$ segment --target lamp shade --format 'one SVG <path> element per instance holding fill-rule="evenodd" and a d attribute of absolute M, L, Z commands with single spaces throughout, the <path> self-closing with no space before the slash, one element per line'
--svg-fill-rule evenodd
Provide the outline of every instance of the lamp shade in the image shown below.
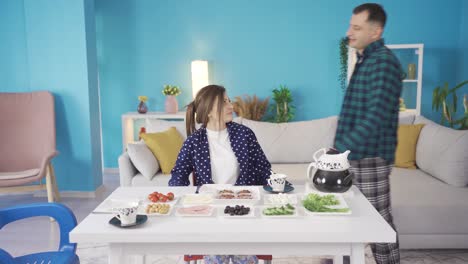
<path fill-rule="evenodd" d="M 208 85 L 209 84 L 208 75 L 208 63 L 207 61 L 199 60 L 194 60 L 196 61 L 192 61 L 191 65 L 192 81 L 192 89 L 193 97 L 194 99 L 196 95 L 200 89 Z"/>

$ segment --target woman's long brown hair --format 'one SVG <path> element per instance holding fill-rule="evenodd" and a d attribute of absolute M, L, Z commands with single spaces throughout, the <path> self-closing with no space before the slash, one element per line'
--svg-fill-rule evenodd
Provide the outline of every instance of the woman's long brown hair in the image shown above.
<path fill-rule="evenodd" d="M 187 136 L 190 136 L 195 130 L 195 122 L 201 124 L 206 127 L 209 120 L 209 115 L 213 108 L 214 104 L 217 98 L 217 107 L 219 119 L 219 123 L 224 122 L 222 117 L 224 102 L 224 95 L 226 90 L 223 86 L 215 85 L 209 85 L 202 88 L 197 94 L 195 98 L 192 102 L 187 105 L 186 116 L 186 128 Z"/>

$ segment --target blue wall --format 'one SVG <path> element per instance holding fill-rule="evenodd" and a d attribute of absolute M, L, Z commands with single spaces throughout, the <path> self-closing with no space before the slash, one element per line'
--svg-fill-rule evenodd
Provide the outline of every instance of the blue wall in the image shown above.
<path fill-rule="evenodd" d="M 11 0 L 1 0 L 0 4 L 0 79 L 1 83 L 0 87 L 0 91 L 12 89 L 14 90 L 20 88 L 29 87 L 29 74 L 26 47 L 26 40 L 24 20 L 24 6 L 23 1 Z"/>
<path fill-rule="evenodd" d="M 299 0 L 295 1 L 249 0 L 226 1 L 208 0 L 201 1 L 169 0 L 153 1 L 149 0 L 125 1 L 96 0 L 98 56 L 102 104 L 102 123 L 105 167 L 117 167 L 117 158 L 121 151 L 121 114 L 137 110 L 137 95 L 146 95 L 150 97 L 149 105 L 150 111 L 163 111 L 164 99 L 161 90 L 163 84 L 181 85 L 184 93 L 178 97 L 179 105 L 186 105 L 191 98 L 190 61 L 197 59 L 209 60 L 212 83 L 225 84 L 231 97 L 246 94 L 255 94 L 261 97 L 271 96 L 271 90 L 281 84 L 287 84 L 292 90 L 297 109 L 296 120 L 305 120 L 338 114 L 343 96 L 337 78 L 339 72 L 338 41 L 346 32 L 352 9 L 362 1 L 315 1 Z M 442 0 L 404 0 L 377 1 L 383 4 L 389 16 L 387 27 L 384 36 L 388 44 L 425 43 L 422 113 L 432 119 L 438 118 L 438 114 L 432 112 L 431 107 L 432 90 L 442 81 L 455 80 L 457 73 L 457 58 L 460 46 L 460 33 L 468 30 L 466 24 L 462 32 L 460 24 L 462 14 L 460 10 L 463 0 L 451 1 L 449 6 Z"/>
<path fill-rule="evenodd" d="M 468 80 L 468 1 L 462 1 L 462 6 L 460 9 L 461 18 L 460 27 L 460 32 L 458 61 L 457 65 L 458 69 L 457 74 L 457 81 L 448 83 L 453 86 L 462 82 Z M 459 89 L 457 93 L 459 100 L 456 118 L 460 118 L 464 116 L 463 95 L 468 95 L 468 83 L 465 86 Z"/>
<path fill-rule="evenodd" d="M 460 10 L 461 16 L 461 20 L 459 49 L 460 51 L 459 61 L 458 81 L 456 82 L 461 82 L 468 79 L 468 1 L 462 1 L 462 7 Z M 468 93 L 468 89 L 464 88 L 465 93 Z"/>
<path fill-rule="evenodd" d="M 0 68 L 6 68 L 19 61 L 13 70 L 24 73 L 12 81 L 10 76 L 1 76 L 0 81 L 13 84 L 8 86 L 2 86 L 1 91 L 16 92 L 39 90 L 49 90 L 55 95 L 57 138 L 57 148 L 60 153 L 53 161 L 60 190 L 93 191 L 102 184 L 101 167 L 97 78 L 97 57 L 95 45 L 94 0 L 76 1 L 30 0 L 22 1 L 0 2 L 0 10 L 5 10 L 11 17 L 0 16 L 0 25 L 15 33 L 13 37 L 17 42 L 12 50 L 17 57 L 13 56 L 0 62 Z M 2 42 L 0 48 L 1 52 L 9 52 L 9 45 Z"/>
<path fill-rule="evenodd" d="M 184 93 L 177 98 L 181 107 L 191 100 L 190 61 L 202 58 L 210 62 L 212 83 L 225 84 L 231 97 L 246 94 L 255 94 L 261 97 L 270 96 L 272 89 L 284 83 L 292 89 L 297 109 L 296 120 L 305 120 L 338 114 L 343 94 L 339 86 L 338 40 L 346 33 L 352 8 L 362 1 L 322 0 L 318 1 L 244 0 L 231 1 L 147 0 L 130 1 L 92 0 L 70 1 L 38 0 L 1 0 L 0 5 L 0 79 L 2 83 L 0 91 L 24 91 L 44 89 L 52 91 L 56 97 L 57 115 L 57 139 L 60 156 L 54 160 L 60 188 L 70 190 L 92 190 L 101 184 L 100 170 L 99 95 L 101 99 L 104 167 L 117 167 L 117 158 L 121 151 L 121 114 L 136 110 L 138 95 L 148 95 L 150 111 L 163 111 L 164 98 L 160 90 L 165 83 L 182 86 Z M 439 120 L 439 114 L 431 111 L 431 95 L 433 88 L 447 81 L 452 85 L 468 77 L 468 2 L 461 0 L 454 0 L 448 5 L 442 0 L 387 0 L 381 1 L 390 17 L 384 36 L 388 44 L 425 43 L 422 113 L 432 119 Z"/>

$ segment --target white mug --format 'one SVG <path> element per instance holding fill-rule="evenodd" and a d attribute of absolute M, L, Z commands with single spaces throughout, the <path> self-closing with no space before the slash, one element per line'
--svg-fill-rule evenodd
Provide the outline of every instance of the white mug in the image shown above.
<path fill-rule="evenodd" d="M 283 174 L 271 174 L 270 177 L 267 182 L 268 182 L 268 185 L 272 187 L 273 191 L 282 192 L 284 191 L 287 175 Z"/>
<path fill-rule="evenodd" d="M 136 220 L 138 209 L 138 203 L 129 203 L 125 205 L 121 205 L 121 207 L 113 208 L 113 212 L 116 213 L 115 217 L 119 219 L 121 223 L 121 226 L 127 226 L 136 224 Z"/>

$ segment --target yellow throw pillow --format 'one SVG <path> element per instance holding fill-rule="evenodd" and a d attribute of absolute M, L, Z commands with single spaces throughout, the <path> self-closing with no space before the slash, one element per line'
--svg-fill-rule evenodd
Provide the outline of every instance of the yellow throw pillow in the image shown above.
<path fill-rule="evenodd" d="M 180 150 L 183 144 L 183 139 L 179 132 L 177 131 L 175 127 L 172 127 L 167 130 L 163 132 L 153 133 L 145 133 L 141 134 L 141 137 L 159 162 L 161 169 L 164 174 L 170 174 L 172 169 L 175 164 Z"/>
<path fill-rule="evenodd" d="M 416 163 L 415 165 L 416 155 L 416 146 L 420 132 L 424 124 L 417 124 L 415 125 L 399 125 L 398 132 L 398 142 L 396 150 L 395 162 L 395 166 L 402 168 L 416 169 Z"/>

